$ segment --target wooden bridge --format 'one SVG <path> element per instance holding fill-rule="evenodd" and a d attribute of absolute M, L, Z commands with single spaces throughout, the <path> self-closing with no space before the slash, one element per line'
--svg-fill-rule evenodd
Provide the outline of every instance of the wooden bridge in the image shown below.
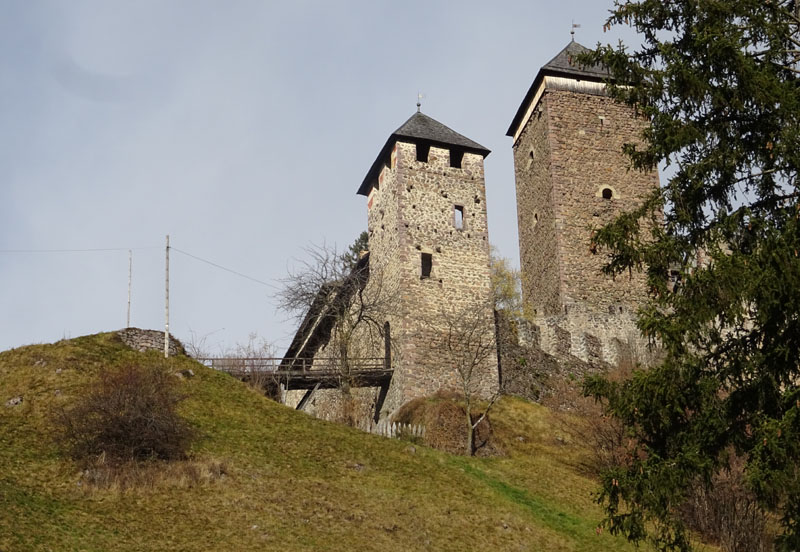
<path fill-rule="evenodd" d="M 307 390 L 297 407 L 302 411 L 318 389 L 338 388 L 345 384 L 351 387 L 377 387 L 381 389 L 379 403 L 383 403 L 393 371 L 388 357 L 362 357 L 349 359 L 345 367 L 339 358 L 281 358 L 243 357 L 207 357 L 194 359 L 211 368 L 228 373 L 241 380 L 257 384 L 265 388 L 280 388 L 285 391 L 292 390 Z"/>

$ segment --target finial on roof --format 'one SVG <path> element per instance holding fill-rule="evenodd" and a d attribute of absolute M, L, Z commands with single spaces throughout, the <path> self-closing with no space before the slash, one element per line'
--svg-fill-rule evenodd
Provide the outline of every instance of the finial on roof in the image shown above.
<path fill-rule="evenodd" d="M 573 19 L 570 33 L 571 35 L 571 41 L 574 42 L 575 40 L 574 35 L 575 37 L 575 29 L 581 27 L 581 25 L 579 24 L 574 23 Z"/>
<path fill-rule="evenodd" d="M 417 105 L 417 112 L 420 113 L 421 111 L 421 101 L 424 97 L 424 95 L 422 93 L 418 92 L 418 97 L 416 107 Z"/>

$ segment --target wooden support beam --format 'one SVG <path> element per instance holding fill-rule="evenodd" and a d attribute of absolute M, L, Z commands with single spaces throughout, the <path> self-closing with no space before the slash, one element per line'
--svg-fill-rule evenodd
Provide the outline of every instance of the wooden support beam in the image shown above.
<path fill-rule="evenodd" d="M 320 388 L 321 382 L 317 382 L 315 386 L 311 389 L 307 390 L 303 397 L 296 407 L 296 410 L 304 411 L 307 404 L 313 397 L 316 391 Z"/>
<path fill-rule="evenodd" d="M 386 380 L 385 382 L 381 384 L 378 397 L 376 401 L 375 407 L 374 418 L 373 418 L 376 424 L 380 418 L 380 413 L 388 392 L 390 380 Z"/>

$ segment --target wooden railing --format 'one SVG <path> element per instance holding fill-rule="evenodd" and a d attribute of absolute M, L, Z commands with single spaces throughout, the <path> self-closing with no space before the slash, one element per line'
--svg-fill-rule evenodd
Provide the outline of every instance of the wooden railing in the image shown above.
<path fill-rule="evenodd" d="M 228 373 L 235 377 L 245 380 L 252 380 L 257 378 L 262 381 L 268 380 L 295 389 L 307 389 L 315 386 L 323 388 L 335 387 L 344 379 L 366 386 L 379 386 L 390 379 L 392 371 L 383 357 L 362 357 L 348 359 L 347 367 L 337 358 L 303 358 L 229 357 L 203 357 L 194 359 L 211 368 Z"/>

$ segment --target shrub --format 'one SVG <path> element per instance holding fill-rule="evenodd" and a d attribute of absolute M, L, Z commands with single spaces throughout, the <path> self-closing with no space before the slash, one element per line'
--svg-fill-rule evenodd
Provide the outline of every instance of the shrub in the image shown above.
<path fill-rule="evenodd" d="M 440 390 L 432 396 L 414 399 L 403 405 L 393 417 L 393 421 L 404 424 L 421 425 L 425 428 L 425 434 L 422 440 L 423 444 L 453 454 L 464 454 L 467 440 L 464 421 L 466 413 L 463 396 L 453 393 Z M 474 440 L 475 454 L 479 456 L 494 456 L 503 454 L 495 440 L 490 418 L 488 414 L 476 428 Z M 482 413 L 477 404 L 473 412 L 474 419 L 478 418 Z"/>
<path fill-rule="evenodd" d="M 693 487 L 681 511 L 682 517 L 689 527 L 700 533 L 708 540 L 718 545 L 723 552 L 765 552 L 773 549 L 772 537 L 767 526 L 767 515 L 759 505 L 753 492 L 747 488 L 745 481 L 744 458 L 732 454 L 729 468 L 715 474 L 708 486 L 699 480 Z"/>
<path fill-rule="evenodd" d="M 178 390 L 178 380 L 162 366 L 125 365 L 102 373 L 98 380 L 89 385 L 72 406 L 62 411 L 57 418 L 61 436 L 73 457 L 79 460 L 89 460 L 102 456 L 106 462 L 120 462 L 151 459 L 174 460 L 185 458 L 195 433 L 189 424 L 177 412 L 177 406 L 186 397 Z"/>

